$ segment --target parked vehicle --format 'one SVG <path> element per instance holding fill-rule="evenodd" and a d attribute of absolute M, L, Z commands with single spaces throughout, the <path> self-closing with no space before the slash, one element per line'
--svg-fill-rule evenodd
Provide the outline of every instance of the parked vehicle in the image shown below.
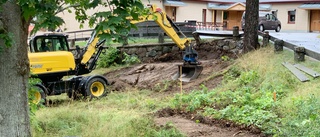
<path fill-rule="evenodd" d="M 258 29 L 260 31 L 271 30 L 275 30 L 276 32 L 280 32 L 281 28 L 281 23 L 274 14 L 273 14 L 269 12 L 263 12 L 259 11 L 259 20 L 258 24 L 259 22 Z M 245 11 L 242 16 L 241 24 L 242 30 L 244 30 L 245 22 Z"/>

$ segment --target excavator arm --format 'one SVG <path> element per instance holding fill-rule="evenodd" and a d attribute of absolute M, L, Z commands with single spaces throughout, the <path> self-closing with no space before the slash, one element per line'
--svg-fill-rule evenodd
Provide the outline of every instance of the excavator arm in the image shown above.
<path fill-rule="evenodd" d="M 131 20 L 131 23 L 135 24 L 138 23 L 148 21 L 155 21 L 162 29 L 176 44 L 181 50 L 185 49 L 185 47 L 190 45 L 191 44 L 191 40 L 186 37 L 181 31 L 172 21 L 167 15 L 164 11 L 163 13 L 162 10 L 154 5 L 148 5 L 150 10 L 150 15 L 148 15 L 142 18 L 138 18 L 141 20 Z M 176 32 L 177 29 L 182 36 L 183 34 L 183 38 L 179 38 L 181 37 Z"/>
<path fill-rule="evenodd" d="M 148 5 L 150 11 L 148 15 L 139 17 L 139 19 L 138 20 L 134 20 L 130 17 L 126 18 L 131 21 L 130 22 L 134 24 L 147 21 L 155 21 L 160 27 L 176 44 L 181 50 L 185 50 L 184 53 L 183 58 L 184 62 L 182 66 L 180 64 L 178 73 L 174 76 L 171 78 L 176 79 L 181 75 L 185 75 L 184 81 L 189 81 L 198 77 L 202 71 L 202 67 L 197 65 L 200 65 L 200 62 L 197 61 L 198 53 L 196 52 L 191 44 L 191 40 L 185 36 L 182 32 L 166 14 L 165 12 L 161 12 L 163 11 L 155 5 Z M 98 33 L 97 31 L 93 31 L 93 32 L 90 39 L 88 40 L 87 45 L 84 50 L 84 53 L 82 54 L 81 63 L 84 66 L 86 66 L 90 60 L 95 55 L 95 62 L 96 61 L 101 52 L 101 47 L 105 41 L 100 39 L 98 35 L 102 32 Z M 177 30 L 181 36 L 182 35 L 183 39 L 178 35 Z M 95 54 L 98 49 L 98 53 L 96 56 Z M 107 29 L 105 33 L 109 33 Z M 182 72 L 180 72 L 180 71 L 182 67 Z"/>

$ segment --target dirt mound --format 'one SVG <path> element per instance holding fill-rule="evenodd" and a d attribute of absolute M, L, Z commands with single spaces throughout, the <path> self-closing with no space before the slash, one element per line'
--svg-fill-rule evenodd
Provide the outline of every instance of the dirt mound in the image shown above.
<path fill-rule="evenodd" d="M 127 68 L 107 73 L 105 75 L 111 83 L 114 91 L 120 91 L 124 90 L 129 87 L 130 88 L 135 87 L 139 89 L 151 89 L 157 91 L 177 91 L 180 87 L 179 81 L 173 81 L 172 76 L 178 72 L 178 64 L 182 63 L 173 62 L 171 63 L 152 63 L 142 64 Z M 219 75 L 213 77 L 213 79 L 207 78 L 214 72 L 219 72 L 229 66 L 229 62 L 224 62 L 220 60 L 206 60 L 202 62 L 203 70 L 201 74 L 197 79 L 190 82 L 183 82 L 183 90 L 187 91 L 199 88 L 199 85 L 203 84 L 209 88 L 213 88 L 219 84 L 223 76 Z"/>
<path fill-rule="evenodd" d="M 178 72 L 178 65 L 182 63 L 182 57 L 183 51 L 179 51 L 179 53 L 167 53 L 160 56 L 147 61 L 149 63 L 144 63 L 111 72 L 105 74 L 106 78 L 113 84 L 112 89 L 115 91 L 122 91 L 127 88 L 135 87 L 139 89 L 151 89 L 157 91 L 179 91 L 180 87 L 179 82 L 172 80 L 172 76 Z M 188 91 L 199 88 L 199 85 L 203 84 L 209 88 L 213 88 L 219 84 L 222 78 L 221 75 L 219 75 L 212 77 L 208 77 L 214 73 L 218 73 L 230 65 L 230 62 L 225 61 L 229 59 L 234 59 L 239 56 L 233 52 L 228 51 L 224 51 L 224 50 L 213 45 L 215 44 L 208 42 L 195 47 L 198 54 L 203 70 L 201 74 L 197 79 L 190 82 L 189 83 L 183 82 L 183 90 Z"/>

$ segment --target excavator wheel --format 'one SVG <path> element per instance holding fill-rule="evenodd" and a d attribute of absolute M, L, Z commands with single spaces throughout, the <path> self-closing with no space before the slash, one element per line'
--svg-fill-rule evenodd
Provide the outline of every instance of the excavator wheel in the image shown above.
<path fill-rule="evenodd" d="M 104 96 L 108 93 L 107 90 L 107 84 L 103 79 L 99 78 L 94 78 L 89 80 L 85 90 L 86 94 L 89 98 L 91 100 L 93 98 L 99 98 Z"/>
<path fill-rule="evenodd" d="M 35 96 L 32 98 L 32 102 L 35 104 L 39 104 L 43 101 L 41 100 L 45 101 L 46 99 L 45 91 L 44 88 L 38 85 L 35 85 L 32 92 L 31 93 Z"/>
<path fill-rule="evenodd" d="M 180 79 L 181 77 L 181 81 L 187 82 L 191 82 L 190 81 L 197 78 L 201 73 L 203 69 L 203 67 L 198 65 L 193 65 L 187 64 L 189 65 L 178 65 L 178 69 L 177 73 L 172 76 L 172 79 L 175 80 Z"/>

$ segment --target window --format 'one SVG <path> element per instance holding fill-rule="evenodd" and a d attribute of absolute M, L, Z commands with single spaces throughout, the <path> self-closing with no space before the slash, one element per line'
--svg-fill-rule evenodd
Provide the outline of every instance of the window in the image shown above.
<path fill-rule="evenodd" d="M 223 14 L 223 19 L 226 20 L 228 19 L 228 16 L 229 12 L 228 11 L 224 11 Z"/>
<path fill-rule="evenodd" d="M 272 21 L 276 21 L 277 20 L 275 16 L 274 15 L 270 15 Z"/>
<path fill-rule="evenodd" d="M 53 36 L 49 38 L 45 37 L 40 37 L 36 39 L 36 44 L 35 42 L 33 49 L 34 47 L 35 52 L 39 52 L 52 51 L 68 51 L 67 44 L 67 43 L 64 38 L 65 37 L 57 36 Z"/>
<path fill-rule="evenodd" d="M 296 10 L 291 10 L 289 11 L 288 12 L 288 23 L 291 24 L 295 24 L 296 12 Z"/>
<path fill-rule="evenodd" d="M 270 15 L 268 14 L 266 14 L 266 20 L 270 20 Z"/>

